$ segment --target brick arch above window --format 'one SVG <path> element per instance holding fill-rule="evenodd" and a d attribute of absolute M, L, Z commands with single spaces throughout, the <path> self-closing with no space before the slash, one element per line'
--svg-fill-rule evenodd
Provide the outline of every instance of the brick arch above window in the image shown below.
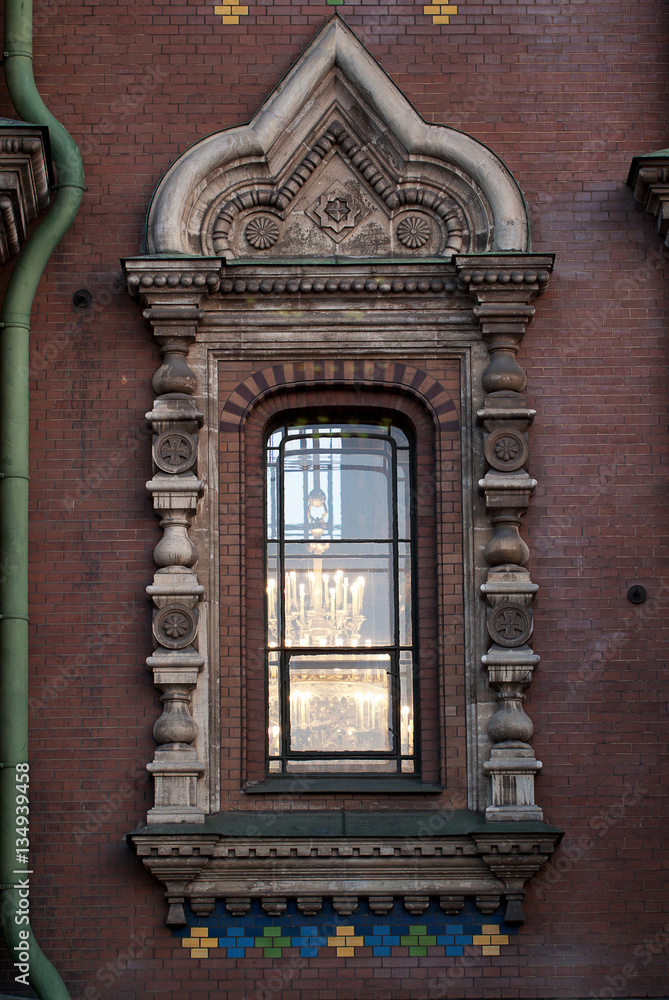
<path fill-rule="evenodd" d="M 444 386 L 426 372 L 403 363 L 391 362 L 384 363 L 362 359 L 334 360 L 289 362 L 274 365 L 254 373 L 234 388 L 220 410 L 219 430 L 223 433 L 238 428 L 258 401 L 275 397 L 280 389 L 311 386 L 324 386 L 329 389 L 334 386 L 354 387 L 359 392 L 367 388 L 396 387 L 397 401 L 414 396 L 431 409 L 436 425 L 443 431 L 456 431 L 460 426 L 456 405 Z"/>

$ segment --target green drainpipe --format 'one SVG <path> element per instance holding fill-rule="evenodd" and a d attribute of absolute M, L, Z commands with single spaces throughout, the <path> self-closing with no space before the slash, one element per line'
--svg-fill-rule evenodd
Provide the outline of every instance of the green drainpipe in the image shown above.
<path fill-rule="evenodd" d="M 78 148 L 64 127 L 49 113 L 36 88 L 32 67 L 32 0 L 5 0 L 4 69 L 8 92 L 19 116 L 25 121 L 48 126 L 58 183 L 52 206 L 29 239 L 14 266 L 0 312 L 0 882 L 2 886 L 0 917 L 4 938 L 18 977 L 28 964 L 28 981 L 42 1000 L 69 1000 L 69 993 L 57 971 L 40 950 L 24 917 L 26 894 L 20 883 L 28 879 L 29 862 L 17 863 L 16 817 L 24 812 L 17 784 L 28 758 L 28 490 L 29 342 L 30 312 L 40 279 L 50 256 L 75 219 L 84 191 L 83 167 Z M 26 952 L 30 955 L 27 964 L 19 960 Z M 28 932 L 28 948 L 20 931 Z"/>

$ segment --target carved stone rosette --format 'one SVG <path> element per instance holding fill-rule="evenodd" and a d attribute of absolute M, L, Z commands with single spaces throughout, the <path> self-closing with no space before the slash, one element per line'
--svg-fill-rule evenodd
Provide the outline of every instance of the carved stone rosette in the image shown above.
<path fill-rule="evenodd" d="M 468 290 L 476 302 L 473 311 L 478 320 L 491 358 L 482 375 L 482 386 L 486 394 L 483 408 L 476 413 L 484 434 L 485 475 L 479 482 L 493 532 L 484 552 L 489 568 L 480 594 L 487 603 L 487 629 L 490 646 L 481 659 L 495 694 L 497 707 L 487 726 L 492 746 L 489 759 L 483 765 L 491 780 L 491 801 L 486 810 L 487 821 L 543 820 L 543 813 L 534 800 L 534 776 L 542 768 L 529 743 L 534 726 L 523 708 L 525 693 L 540 658 L 530 646 L 533 625 L 531 603 L 538 588 L 525 568 L 530 552 L 518 529 L 537 484 L 527 471 L 529 456 L 528 429 L 535 415 L 523 395 L 527 377 L 515 359 L 526 328 L 534 314 L 533 299 L 547 287 L 553 262 L 552 256 L 521 255 L 487 256 L 484 269 L 462 256 L 457 259 L 460 287 Z"/>
<path fill-rule="evenodd" d="M 147 593 L 153 604 L 152 628 L 155 651 L 147 660 L 164 709 L 153 730 L 158 747 L 153 761 L 146 766 L 155 780 L 155 804 L 147 816 L 148 823 L 201 823 L 205 814 L 198 802 L 197 783 L 205 768 L 198 751 L 199 730 L 191 709 L 193 694 L 206 659 L 198 650 L 199 606 L 205 592 L 196 575 L 197 550 L 189 535 L 190 522 L 204 488 L 197 476 L 197 437 L 203 418 L 193 397 L 197 387 L 195 375 L 186 361 L 202 313 L 198 306 L 200 298 L 219 284 L 217 275 L 171 269 L 165 274 L 150 277 L 136 272 L 129 276 L 129 287 L 141 293 L 151 286 L 154 294 L 144 313 L 160 346 L 162 362 L 152 381 L 157 397 L 146 419 L 152 430 L 153 478 L 146 484 L 164 533 L 154 550 L 154 560 L 158 567 Z M 178 287 L 182 292 L 177 303 L 161 304 L 159 291 Z"/>

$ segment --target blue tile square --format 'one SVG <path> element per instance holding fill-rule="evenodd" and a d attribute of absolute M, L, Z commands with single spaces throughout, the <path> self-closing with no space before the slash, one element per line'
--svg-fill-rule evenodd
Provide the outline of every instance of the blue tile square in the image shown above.
<path fill-rule="evenodd" d="M 327 936 L 318 936 L 310 939 L 310 944 L 313 946 L 327 946 Z"/>
<path fill-rule="evenodd" d="M 227 949 L 227 957 L 232 958 L 245 958 L 245 948 L 240 948 L 232 947 Z"/>
<path fill-rule="evenodd" d="M 251 937 L 245 937 L 243 938 L 238 938 L 235 943 L 238 948 L 249 947 L 254 947 L 255 943 L 255 938 Z"/>
<path fill-rule="evenodd" d="M 445 956 L 459 957 L 463 955 L 463 948 L 455 946 L 447 946 L 445 949 Z"/>
<path fill-rule="evenodd" d="M 472 945 L 472 934 L 466 934 L 464 935 L 455 935 L 455 945 Z"/>
<path fill-rule="evenodd" d="M 380 935 L 364 935 L 364 942 L 365 946 L 381 946 L 383 943 L 383 937 Z"/>
<path fill-rule="evenodd" d="M 400 936 L 384 935 L 383 938 L 383 944 L 387 946 L 394 946 L 400 944 Z"/>
<path fill-rule="evenodd" d="M 438 935 L 436 938 L 437 945 L 444 945 L 449 946 L 455 944 L 455 935 Z"/>
<path fill-rule="evenodd" d="M 378 935 L 389 934 L 391 933 L 391 927 L 388 925 L 374 925 L 372 928 L 374 934 Z"/>
<path fill-rule="evenodd" d="M 245 934 L 245 929 L 241 927 L 229 927 L 227 932 L 229 937 L 243 937 Z"/>
<path fill-rule="evenodd" d="M 302 947 L 300 951 L 301 957 L 312 958 L 318 957 L 318 947 Z"/>
<path fill-rule="evenodd" d="M 318 934 L 318 928 L 311 926 L 307 926 L 305 927 L 300 927 L 299 930 L 301 936 L 306 937 L 314 936 Z"/>
<path fill-rule="evenodd" d="M 390 957 L 391 953 L 390 947 L 377 946 L 373 948 L 373 952 L 374 956 L 379 957 Z"/>
<path fill-rule="evenodd" d="M 463 934 L 463 925 L 448 924 L 443 928 L 443 932 L 454 935 L 459 935 Z"/>

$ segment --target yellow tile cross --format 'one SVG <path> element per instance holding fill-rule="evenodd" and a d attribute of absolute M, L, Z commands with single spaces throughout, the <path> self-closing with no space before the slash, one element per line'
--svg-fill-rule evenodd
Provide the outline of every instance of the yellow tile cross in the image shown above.
<path fill-rule="evenodd" d="M 457 14 L 458 10 L 457 6 L 453 4 L 430 4 L 424 6 L 423 10 L 425 15 L 432 15 L 433 24 L 448 24 L 450 19 L 450 15 Z"/>
<path fill-rule="evenodd" d="M 230 5 L 216 5 L 214 8 L 214 13 L 222 16 L 222 24 L 239 24 L 239 16 L 248 15 L 248 5 L 228 4 Z"/>
<path fill-rule="evenodd" d="M 329 947 L 335 947 L 337 950 L 337 957 L 354 957 L 355 953 L 355 947 L 364 945 L 364 936 L 355 936 L 355 927 L 338 927 L 336 930 L 336 936 L 327 938 L 327 943 Z"/>
<path fill-rule="evenodd" d="M 182 946 L 190 949 L 191 958 L 207 958 L 209 953 L 209 949 L 218 948 L 218 938 L 210 938 L 208 928 L 201 928 L 193 927 L 191 930 L 191 936 L 187 938 L 182 938 Z"/>

